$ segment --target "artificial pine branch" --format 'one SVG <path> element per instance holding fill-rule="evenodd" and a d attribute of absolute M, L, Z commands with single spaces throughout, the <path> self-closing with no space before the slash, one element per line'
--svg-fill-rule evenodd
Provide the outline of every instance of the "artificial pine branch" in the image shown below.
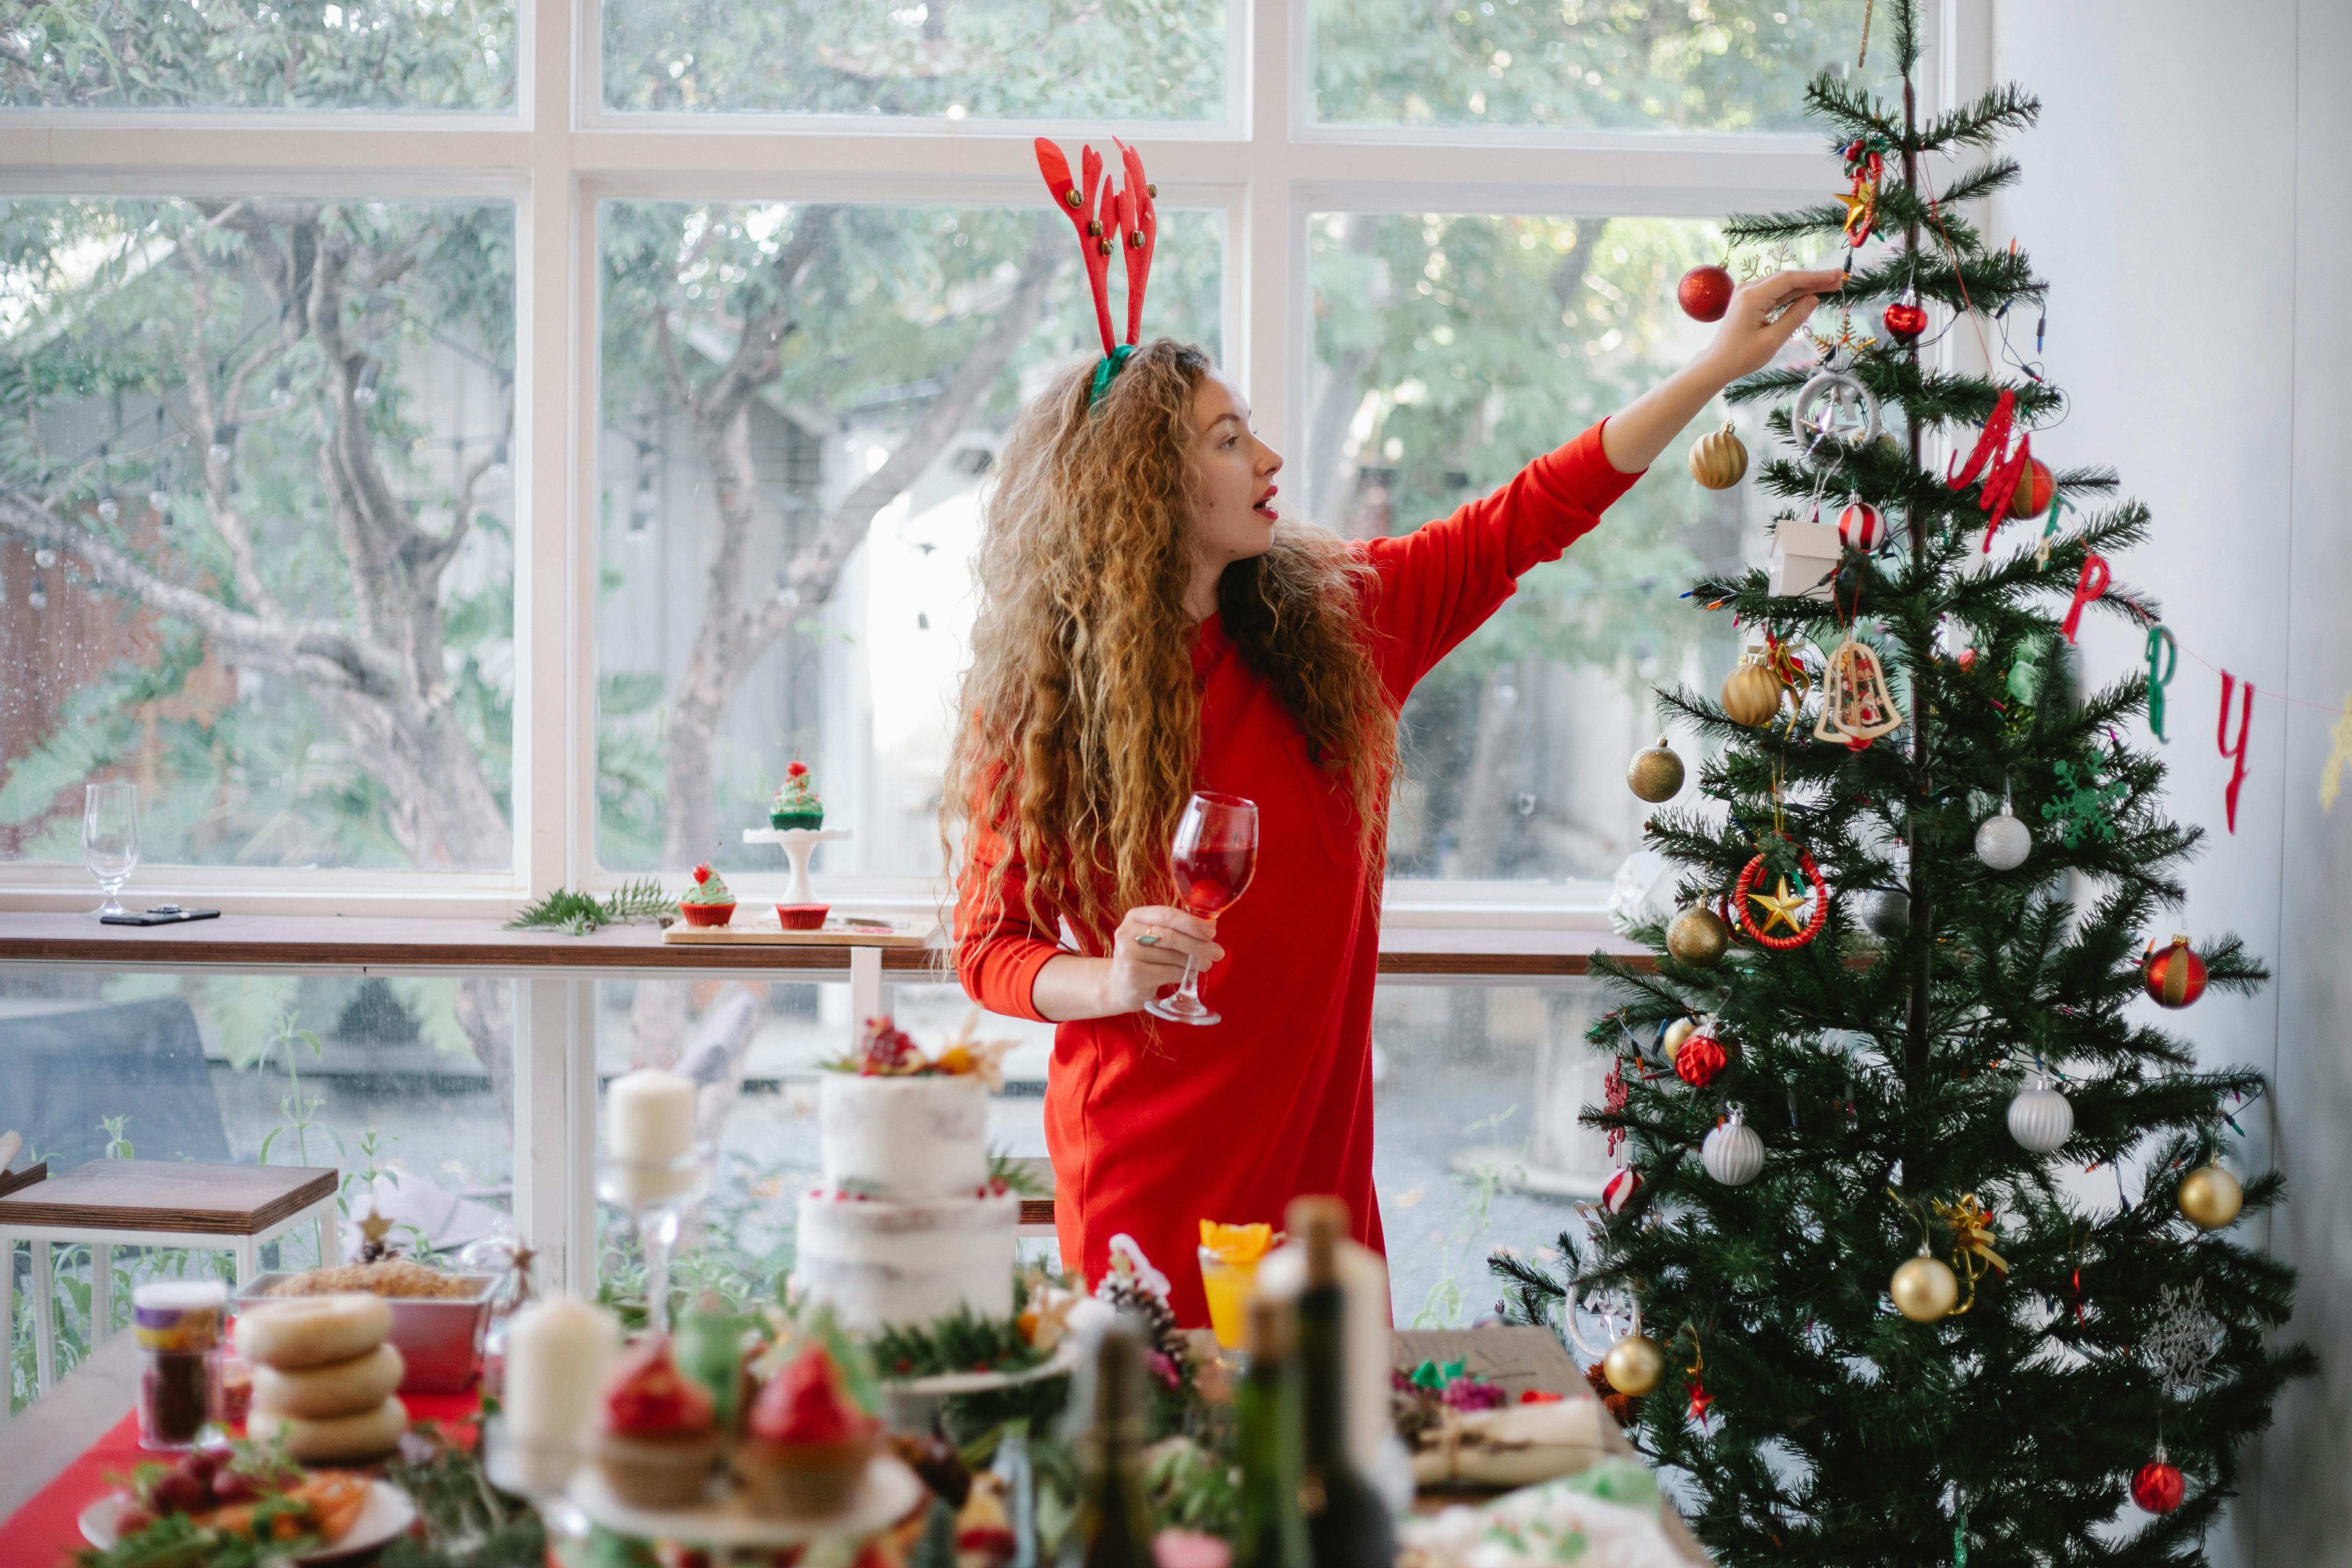
<path fill-rule="evenodd" d="M 2173 1201 L 2181 1176 L 2230 1141 L 2228 1117 L 2263 1085 L 2247 1068 L 2204 1068 L 2143 997 L 2146 945 L 2184 929 L 2182 868 L 2203 834 L 2164 815 L 2164 763 L 2137 735 L 2148 691 L 2138 674 L 2084 690 L 2059 625 L 2091 554 L 2112 558 L 2152 538 L 2153 519 L 2106 468 L 2069 450 L 2056 479 L 2073 510 L 1987 531 L 1981 479 L 1953 489 L 1917 451 L 1937 428 L 1961 452 L 2004 391 L 2051 463 L 2066 400 L 2051 382 L 1922 371 L 1916 350 L 1867 342 L 1849 356 L 1892 434 L 1857 451 L 1790 444 L 1786 401 L 1812 370 L 1769 371 L 1737 384 L 1731 399 L 1770 405 L 1758 482 L 1803 517 L 1809 499 L 1857 494 L 1883 509 L 1895 549 L 1840 563 L 1834 599 L 1780 595 L 1760 569 L 1710 574 L 1690 595 L 1707 610 L 1772 630 L 1818 688 L 1831 647 L 1849 635 L 1877 649 L 1905 726 L 1860 751 L 1813 740 L 1820 696 L 1762 730 L 1733 723 L 1711 691 L 1662 691 L 1658 706 L 1713 753 L 1697 768 L 1698 804 L 1654 812 L 1645 837 L 1674 868 L 1683 904 L 1716 903 L 1779 826 L 1812 854 L 1832 891 L 1821 936 L 1785 952 L 1738 942 L 1717 965 L 1594 959 L 1615 1009 L 1592 1024 L 1591 1044 L 1628 1061 L 1623 1104 L 1583 1119 L 1623 1138 L 1642 1189 L 1552 1269 L 1500 1255 L 1493 1261 L 1507 1316 L 1553 1323 L 1580 1285 L 1628 1285 L 1675 1370 L 1699 1365 L 1713 1409 L 1696 1421 L 1680 1376 L 1637 1402 L 1629 1435 L 1644 1455 L 1680 1472 L 1686 1516 L 1724 1568 L 1941 1563 L 2055 1568 L 2202 1563 L 2200 1542 L 2282 1386 L 2313 1368 L 2307 1351 L 2271 1342 L 2293 1310 L 2293 1271 L 2244 1245 L 2242 1229 L 2196 1233 Z M 1885 134 L 1895 148 L 1878 201 L 1884 248 L 1849 280 L 1851 310 L 1902 291 L 1984 318 L 2041 303 L 2047 289 L 2021 250 L 1990 251 L 1956 209 L 2021 177 L 1998 155 L 1930 193 L 1905 183 L 1924 152 L 1983 147 L 2034 121 L 2035 100 L 2011 86 L 1907 135 L 1881 100 L 1827 79 L 1809 94 L 1838 135 Z M 1988 1206 L 2005 1271 L 1977 1278 L 1967 1314 L 1916 1324 L 1893 1311 L 1887 1281 L 1922 1243 L 1948 1259 L 1960 1245 L 1947 1206 L 1970 1195 Z M 2187 1391 L 2157 1381 L 2145 1353 L 2168 1293 L 2193 1289 L 2222 1330 L 2210 1384 Z M 2037 1061 L 2063 1076 L 2075 1127 L 2054 1155 L 2033 1154 L 2007 1133 L 2006 1108 Z M 1703 1090 L 1685 1085 L 1648 1042 L 1674 1017 L 1715 1014 L 1731 1059 Z M 1727 1105 L 1742 1106 L 1769 1151 L 1761 1177 L 1732 1189 L 1702 1173 L 1699 1146 Z M 2189 1503 L 2160 1520 L 2127 1511 L 2124 1486 L 2161 1441 L 2189 1478 Z M 1996 871 L 1972 851 L 1978 826 L 2007 799 L 2033 836 L 2024 864 Z M 2203 935 L 2208 988 L 2243 993 L 2267 978 L 2237 937 Z M 1796 237 L 1832 227 L 1830 208 L 1737 219 L 1742 242 Z M 2142 627 L 2161 606 L 2119 580 L 2088 608 Z M 1877 889 L 1908 894 L 1906 921 L 1874 929 L 1863 919 Z M 1916 5 L 1892 0 L 1899 59 L 1916 62 Z M 2282 1198 L 2272 1172 L 2244 1181 L 2248 1214 Z"/>

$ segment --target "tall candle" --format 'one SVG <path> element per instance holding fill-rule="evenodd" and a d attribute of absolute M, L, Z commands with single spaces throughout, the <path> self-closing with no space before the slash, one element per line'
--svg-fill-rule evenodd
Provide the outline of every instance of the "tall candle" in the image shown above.
<path fill-rule="evenodd" d="M 613 1159 L 649 1164 L 671 1163 L 688 1153 L 695 1141 L 696 1086 L 691 1079 L 667 1070 L 646 1068 L 613 1079 L 606 1089 L 606 1152 Z"/>
<path fill-rule="evenodd" d="M 621 1345 L 621 1325 L 613 1312 L 576 1298 L 558 1296 L 528 1302 L 513 1318 L 507 1332 L 503 1410 L 509 1432 L 520 1443 L 586 1449 L 594 1405 Z"/>

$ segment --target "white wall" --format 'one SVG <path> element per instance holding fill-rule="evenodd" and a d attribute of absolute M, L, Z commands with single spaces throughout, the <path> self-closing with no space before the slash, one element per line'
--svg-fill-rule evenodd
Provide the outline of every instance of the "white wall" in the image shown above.
<path fill-rule="evenodd" d="M 2117 563 L 2117 575 L 2158 595 L 2184 653 L 2169 692 L 2173 814 L 2209 831 L 2179 929 L 2202 934 L 2234 929 L 2273 965 L 2277 983 L 2252 1000 L 2211 995 L 2179 1020 L 2206 1063 L 2247 1062 L 2270 1075 L 2276 1093 L 2246 1124 L 2248 1169 L 2277 1160 L 2293 1184 L 2291 1204 L 2263 1227 L 2272 1245 L 2304 1271 L 2295 1330 L 2329 1363 L 2321 1381 L 2294 1390 L 2250 1460 L 2244 1499 L 2210 1544 L 2214 1562 L 2310 1568 L 2351 1563 L 2352 1361 L 2352 1236 L 2338 1240 L 2347 1166 L 2338 1131 L 2352 1100 L 2352 1056 L 2341 1044 L 2352 1005 L 2335 941 L 2352 900 L 2352 801 L 2336 818 L 2321 814 L 2315 795 L 2335 709 L 2352 682 L 2352 637 L 2336 629 L 2352 571 L 2342 437 L 2352 405 L 2342 384 L 2352 325 L 2343 299 L 2352 100 L 2352 10 L 2340 0 L 2243 0 L 2226 8 L 2180 0 L 2000 0 L 1993 12 L 1994 77 L 2021 80 L 2044 98 L 2043 123 L 2016 145 L 2027 181 L 1992 205 L 1990 236 L 2017 236 L 2053 282 L 2047 371 L 2074 399 L 2070 417 L 2035 445 L 2054 464 L 2112 462 L 2157 517 L 2156 541 Z M 2224 829 L 2222 794 L 2229 769 L 2215 745 L 2219 682 L 2213 664 L 2257 684 L 2252 740 L 2234 836 Z M 2086 667 L 2095 679 L 2140 668 L 2143 637 L 2113 621 L 2085 630 Z M 2031 321 L 2012 335 L 2031 353 Z"/>

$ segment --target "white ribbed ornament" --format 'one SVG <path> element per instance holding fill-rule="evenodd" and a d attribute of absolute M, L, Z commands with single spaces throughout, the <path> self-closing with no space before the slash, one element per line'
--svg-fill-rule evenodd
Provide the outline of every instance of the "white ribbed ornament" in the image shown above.
<path fill-rule="evenodd" d="M 1725 1185 L 1740 1186 L 1755 1179 L 1763 1167 L 1766 1153 L 1759 1136 L 1744 1122 L 1743 1113 L 1736 1108 L 1730 1111 L 1727 1120 L 1708 1133 L 1702 1146 L 1702 1164 L 1709 1175 Z"/>
<path fill-rule="evenodd" d="M 2075 1121 L 2070 1101 L 2044 1078 L 2038 1078 L 2033 1085 L 2016 1094 L 2007 1110 L 2007 1126 L 2014 1140 L 2022 1147 L 2040 1155 L 2054 1152 L 2069 1140 Z"/>

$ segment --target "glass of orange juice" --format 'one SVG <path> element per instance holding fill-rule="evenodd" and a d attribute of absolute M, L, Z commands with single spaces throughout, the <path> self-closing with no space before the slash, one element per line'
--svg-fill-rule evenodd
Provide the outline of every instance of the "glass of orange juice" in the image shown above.
<path fill-rule="evenodd" d="M 1238 1352 L 1244 1344 L 1246 1307 L 1254 1291 L 1257 1265 L 1276 1239 L 1269 1224 L 1227 1225 L 1202 1220 L 1199 1257 L 1203 1289 L 1214 1337 L 1222 1351 Z"/>

